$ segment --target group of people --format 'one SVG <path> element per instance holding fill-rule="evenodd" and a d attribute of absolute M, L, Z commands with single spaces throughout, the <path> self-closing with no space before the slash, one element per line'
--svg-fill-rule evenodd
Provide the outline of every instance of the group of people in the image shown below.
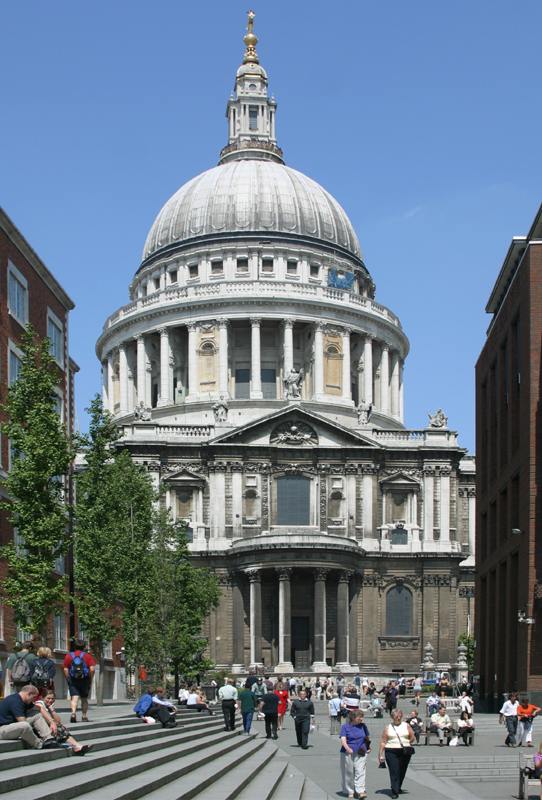
<path fill-rule="evenodd" d="M 501 707 L 499 714 L 499 722 L 506 725 L 507 735 L 505 741 L 505 745 L 509 747 L 522 746 L 532 747 L 532 736 L 533 724 L 535 717 L 539 715 L 542 709 L 534 704 L 529 703 L 528 697 L 524 696 L 518 697 L 518 692 L 511 692 L 508 698 Z"/>

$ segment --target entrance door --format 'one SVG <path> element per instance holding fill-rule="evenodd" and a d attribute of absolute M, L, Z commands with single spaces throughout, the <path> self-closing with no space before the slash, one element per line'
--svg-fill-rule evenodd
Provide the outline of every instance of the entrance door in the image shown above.
<path fill-rule="evenodd" d="M 312 658 L 310 636 L 310 621 L 309 617 L 301 616 L 293 616 L 291 620 L 292 648 L 292 653 L 291 660 L 296 671 L 306 671 L 310 669 Z"/>

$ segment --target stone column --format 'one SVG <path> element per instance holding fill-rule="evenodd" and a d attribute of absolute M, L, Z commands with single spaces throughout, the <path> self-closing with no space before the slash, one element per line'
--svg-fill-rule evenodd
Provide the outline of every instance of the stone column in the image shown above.
<path fill-rule="evenodd" d="M 476 520 L 476 491 L 474 487 L 467 489 L 468 503 L 468 531 L 469 555 L 473 557 L 475 556 L 475 542 Z"/>
<path fill-rule="evenodd" d="M 188 326 L 188 399 L 193 400 L 197 399 L 199 393 L 198 378 L 198 365 L 197 361 L 198 357 L 197 346 L 197 323 L 190 323 Z"/>
<path fill-rule="evenodd" d="M 434 488 L 434 470 L 430 467 L 424 467 L 423 490 L 424 530 L 424 543 L 434 542 L 434 500 L 433 496 Z"/>
<path fill-rule="evenodd" d="M 119 372 L 120 394 L 120 401 L 119 414 L 125 414 L 128 410 L 128 368 L 126 348 L 125 344 L 123 343 L 119 345 Z"/>
<path fill-rule="evenodd" d="M 109 351 L 107 358 L 107 384 L 108 404 L 108 408 L 111 413 L 114 413 L 115 400 L 114 395 L 114 368 L 113 353 Z"/>
<path fill-rule="evenodd" d="M 404 362 L 400 359 L 399 374 L 399 418 L 401 422 L 404 422 L 404 383 L 403 378 L 404 366 Z"/>
<path fill-rule="evenodd" d="M 233 661 L 232 668 L 232 672 L 236 673 L 243 672 L 245 668 L 244 645 L 244 614 L 243 591 L 243 578 L 242 573 L 236 573 L 234 578 L 232 590 L 232 657 Z"/>
<path fill-rule="evenodd" d="M 392 355 L 391 374 L 391 415 L 399 419 L 400 413 L 399 381 L 400 358 L 397 351 L 393 351 Z"/>
<path fill-rule="evenodd" d="M 336 648 L 336 660 L 335 669 L 348 671 L 350 668 L 349 655 L 349 585 L 351 574 L 349 571 L 340 572 L 337 587 L 337 625 Z"/>
<path fill-rule="evenodd" d="M 279 662 L 275 668 L 275 672 L 293 672 L 293 666 L 291 660 L 291 584 L 290 584 L 292 568 L 278 568 L 276 571 L 278 575 L 279 585 Z"/>
<path fill-rule="evenodd" d="M 228 380 L 228 321 L 225 319 L 219 319 L 219 394 L 227 397 L 229 393 Z"/>
<path fill-rule="evenodd" d="M 350 599 L 349 622 L 349 656 L 348 660 L 352 668 L 358 669 L 358 609 L 359 587 L 359 581 L 354 575 L 350 583 Z"/>
<path fill-rule="evenodd" d="M 449 546 L 450 540 L 450 468 L 442 468 L 440 474 L 440 543 L 445 546 Z"/>
<path fill-rule="evenodd" d="M 103 408 L 107 410 L 109 409 L 108 384 L 108 371 L 109 367 L 108 360 L 106 359 L 101 362 L 102 389 L 102 400 Z"/>
<path fill-rule="evenodd" d="M 383 343 L 382 348 L 380 370 L 380 386 L 381 390 L 380 405 L 380 409 L 384 415 L 390 413 L 389 390 L 389 348 L 387 344 Z"/>
<path fill-rule="evenodd" d="M 138 404 L 146 405 L 146 362 L 145 339 L 142 333 L 136 337 L 137 357 L 137 398 Z"/>
<path fill-rule="evenodd" d="M 362 479 L 362 484 L 363 500 L 362 504 L 363 532 L 363 538 L 372 538 L 373 534 L 373 474 L 364 473 Z"/>
<path fill-rule="evenodd" d="M 352 398 L 351 387 L 351 367 L 350 344 L 350 329 L 344 329 L 342 333 L 342 348 L 343 352 L 342 371 L 342 398 L 350 403 Z"/>
<path fill-rule="evenodd" d="M 314 335 L 314 400 L 323 399 L 324 389 L 324 372 L 323 333 L 323 328 L 321 324 L 316 324 Z"/>
<path fill-rule="evenodd" d="M 262 620 L 261 597 L 261 575 L 259 571 L 255 569 L 247 572 L 250 584 L 250 666 L 255 667 L 262 666 L 261 645 L 261 626 Z"/>
<path fill-rule="evenodd" d="M 329 667 L 326 662 L 327 629 L 326 618 L 326 581 L 328 570 L 317 568 L 314 573 L 314 645 L 313 662 L 311 668 L 313 672 L 329 672 Z"/>
<path fill-rule="evenodd" d="M 289 319 L 285 319 L 283 322 L 283 360 L 284 378 L 288 374 L 293 367 L 293 321 Z"/>
<path fill-rule="evenodd" d="M 363 399 L 368 403 L 373 403 L 374 400 L 373 395 L 373 338 L 366 334 L 364 344 L 364 388 Z"/>
<path fill-rule="evenodd" d="M 171 405 L 170 388 L 170 355 L 169 332 L 169 328 L 162 328 L 160 331 L 160 396 L 158 402 L 159 407 Z"/>
<path fill-rule="evenodd" d="M 261 320 L 258 318 L 251 318 L 251 380 L 250 399 L 258 400 L 263 398 L 261 379 L 261 343 L 260 332 Z"/>

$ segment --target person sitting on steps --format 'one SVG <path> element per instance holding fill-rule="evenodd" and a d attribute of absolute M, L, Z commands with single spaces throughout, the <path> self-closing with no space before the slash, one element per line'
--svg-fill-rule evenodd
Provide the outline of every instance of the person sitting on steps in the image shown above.
<path fill-rule="evenodd" d="M 56 698 L 54 691 L 51 689 L 46 692 L 44 697 L 37 699 L 35 704 L 50 730 L 51 735 L 57 743 L 66 747 L 70 747 L 75 755 L 83 756 L 92 749 L 92 745 L 87 744 L 82 745 L 71 735 L 69 731 L 62 723 L 62 721 L 54 706 Z"/>

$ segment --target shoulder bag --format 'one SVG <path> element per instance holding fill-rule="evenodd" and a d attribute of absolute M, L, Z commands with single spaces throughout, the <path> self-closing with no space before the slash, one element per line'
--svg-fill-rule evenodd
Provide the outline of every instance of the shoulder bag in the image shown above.
<path fill-rule="evenodd" d="M 409 745 L 405 747 L 402 742 L 401 738 L 396 729 L 395 726 L 390 723 L 391 726 L 394 730 L 397 737 L 399 741 L 404 755 L 410 756 L 414 755 L 415 751 L 413 746 Z"/>

